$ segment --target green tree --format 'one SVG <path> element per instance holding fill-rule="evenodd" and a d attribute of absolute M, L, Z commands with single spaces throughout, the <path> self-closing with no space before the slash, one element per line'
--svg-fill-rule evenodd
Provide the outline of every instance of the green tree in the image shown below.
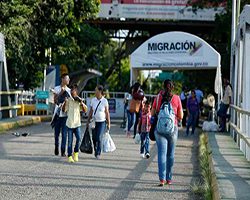
<path fill-rule="evenodd" d="M 43 69 L 49 64 L 48 57 L 44 54 L 48 48 L 52 48 L 52 64 L 60 64 L 65 63 L 69 65 L 73 70 L 80 66 L 84 66 L 88 63 L 88 59 L 96 50 L 100 42 L 104 40 L 105 36 L 102 31 L 93 28 L 83 23 L 84 19 L 95 16 L 99 8 L 100 0 L 15 0 L 11 1 L 7 0 L 0 1 L 0 30 L 5 36 L 6 41 L 7 61 L 8 69 L 10 74 L 9 79 L 13 89 L 16 79 L 24 84 L 25 89 L 37 87 L 43 78 Z"/>
<path fill-rule="evenodd" d="M 219 52 L 220 52 L 222 57 L 221 61 L 222 69 L 222 74 L 229 77 L 230 73 L 230 66 L 231 44 L 231 35 L 232 13 L 232 0 L 224 1 L 226 0 L 198 0 L 200 1 L 194 0 L 190 0 L 189 2 L 193 7 L 194 13 L 197 9 L 210 8 L 215 8 L 215 10 L 217 6 L 224 6 L 225 8 L 225 12 L 220 14 L 217 14 L 215 20 L 215 24 L 216 26 L 213 34 L 212 35 L 211 40 L 212 40 L 218 43 L 226 43 L 228 47 L 224 48 L 220 48 L 216 47 Z M 243 11 L 242 10 L 245 5 L 250 3 L 250 0 L 237 0 L 240 1 L 240 7 L 239 11 Z"/>

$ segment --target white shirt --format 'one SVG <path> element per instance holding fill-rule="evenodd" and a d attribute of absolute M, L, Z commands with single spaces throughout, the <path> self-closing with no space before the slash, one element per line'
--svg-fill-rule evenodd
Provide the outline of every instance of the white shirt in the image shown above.
<path fill-rule="evenodd" d="M 106 121 L 105 107 L 107 107 L 108 110 L 109 108 L 109 107 L 107 99 L 103 97 L 99 100 L 95 97 L 91 100 L 90 106 L 93 110 L 92 118 L 94 118 L 96 122 L 102 122 Z M 100 101 L 101 101 L 100 105 L 98 106 L 97 111 L 96 108 Z M 96 114 L 93 113 L 95 113 L 95 109 L 96 110 Z"/>
<path fill-rule="evenodd" d="M 60 93 L 62 89 L 61 85 L 57 86 L 54 88 L 54 93 L 59 94 Z M 59 116 L 60 117 L 67 117 L 67 113 L 62 111 L 61 109 Z M 66 91 L 69 95 L 70 97 L 71 95 L 71 91 L 69 87 L 68 89 L 67 85 L 65 91 L 66 89 Z"/>
<path fill-rule="evenodd" d="M 230 102 L 230 98 L 229 97 L 233 98 L 232 97 L 232 90 L 230 86 L 228 84 L 225 89 L 224 94 L 222 101 L 223 103 L 228 105 L 232 102 Z"/>

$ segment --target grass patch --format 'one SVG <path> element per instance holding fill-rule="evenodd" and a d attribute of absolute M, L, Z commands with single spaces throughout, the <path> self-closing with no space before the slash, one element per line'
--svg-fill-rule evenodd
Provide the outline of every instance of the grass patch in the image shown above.
<path fill-rule="evenodd" d="M 201 180 L 192 185 L 192 190 L 195 195 L 202 197 L 206 200 L 213 200 L 212 180 L 213 176 L 212 171 L 212 169 L 210 165 L 211 156 L 211 152 L 208 147 L 208 137 L 206 134 L 202 133 L 199 137 L 199 164 L 201 175 Z"/>

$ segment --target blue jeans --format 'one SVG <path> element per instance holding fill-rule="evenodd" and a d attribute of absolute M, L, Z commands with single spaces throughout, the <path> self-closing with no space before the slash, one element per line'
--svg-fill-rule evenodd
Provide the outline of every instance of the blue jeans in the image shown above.
<path fill-rule="evenodd" d="M 75 146 L 74 148 L 74 152 L 79 152 L 80 143 L 81 135 L 81 128 L 79 127 L 75 128 L 68 128 L 68 156 L 72 156 L 72 148 L 73 138 L 73 134 L 75 134 L 76 140 Z"/>
<path fill-rule="evenodd" d="M 141 144 L 140 153 L 143 154 L 144 152 L 145 149 L 145 154 L 149 153 L 149 145 L 150 147 L 149 140 L 149 132 L 143 132 L 140 134 L 141 138 Z"/>
<path fill-rule="evenodd" d="M 157 133 L 157 129 L 155 132 L 155 136 L 158 150 L 158 170 L 159 180 L 161 181 L 172 180 L 173 167 L 174 163 L 174 156 L 176 144 L 178 136 L 178 128 L 176 125 L 174 131 L 173 135 L 169 135 L 163 136 Z"/>
<path fill-rule="evenodd" d="M 226 123 L 227 113 L 229 106 L 230 105 L 222 103 L 221 102 L 220 107 L 217 113 L 217 114 L 220 118 L 220 127 L 221 131 L 222 131 L 224 132 L 226 128 Z"/>
<path fill-rule="evenodd" d="M 55 142 L 55 147 L 58 148 L 59 146 L 59 138 L 60 132 L 62 133 L 61 148 L 61 153 L 65 153 L 67 138 L 67 130 L 66 123 L 67 117 L 59 117 L 56 122 L 55 125 L 55 130 L 54 134 Z"/>
<path fill-rule="evenodd" d="M 128 110 L 127 109 L 127 114 L 128 124 L 127 131 L 131 131 L 130 130 L 134 123 L 134 113 L 132 113 Z"/>
<path fill-rule="evenodd" d="M 135 117 L 134 130 L 134 138 L 137 132 L 137 127 L 139 120 L 141 114 L 140 111 L 138 113 L 134 113 L 136 118 Z"/>
<path fill-rule="evenodd" d="M 192 133 L 190 134 L 194 134 L 195 128 L 196 126 L 199 113 L 200 112 L 190 112 L 188 119 L 186 130 L 186 134 L 189 135 L 189 129 L 191 125 L 192 127 Z"/>
<path fill-rule="evenodd" d="M 92 130 L 92 138 L 95 152 L 95 156 L 100 155 L 101 153 L 101 148 L 103 135 L 105 131 L 106 127 L 106 123 L 105 121 L 103 122 L 95 122 L 95 129 Z"/>

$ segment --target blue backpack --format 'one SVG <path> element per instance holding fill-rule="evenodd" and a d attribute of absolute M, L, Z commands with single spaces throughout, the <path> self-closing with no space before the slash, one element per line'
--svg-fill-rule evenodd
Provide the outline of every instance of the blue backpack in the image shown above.
<path fill-rule="evenodd" d="M 164 102 L 161 106 L 158 116 L 157 126 L 156 127 L 159 134 L 164 136 L 173 134 L 174 132 L 175 115 L 174 110 L 170 102 Z"/>

